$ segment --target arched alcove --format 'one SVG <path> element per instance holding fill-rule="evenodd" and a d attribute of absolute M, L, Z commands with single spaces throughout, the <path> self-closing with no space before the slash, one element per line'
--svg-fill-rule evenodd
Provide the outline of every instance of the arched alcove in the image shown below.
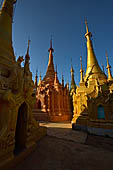
<path fill-rule="evenodd" d="M 26 103 L 24 101 L 23 105 L 22 103 L 18 110 L 17 121 L 16 125 L 15 138 L 15 146 L 14 153 L 16 154 L 21 151 L 25 148 L 26 137 L 27 125 L 27 120 L 28 108 Z"/>
<path fill-rule="evenodd" d="M 105 115 L 104 108 L 102 105 L 99 105 L 98 108 L 98 119 L 105 119 Z"/>

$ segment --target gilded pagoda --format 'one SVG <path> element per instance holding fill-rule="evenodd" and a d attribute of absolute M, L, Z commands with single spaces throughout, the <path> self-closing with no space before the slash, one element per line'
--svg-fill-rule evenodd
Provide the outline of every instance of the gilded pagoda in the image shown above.
<path fill-rule="evenodd" d="M 101 69 L 99 65 L 95 55 L 91 38 L 92 34 L 89 31 L 87 22 L 85 22 L 86 26 L 86 32 L 85 37 L 87 41 L 87 67 L 85 75 L 82 73 L 84 72 L 82 66 L 82 59 L 81 57 L 80 81 L 79 86 L 77 86 L 76 90 L 73 94 L 73 103 L 74 113 L 72 121 L 72 128 L 75 129 L 83 130 L 93 134 L 102 135 L 107 135 L 113 137 L 113 80 L 111 72 L 111 67 L 109 63 L 108 56 L 106 53 L 107 63 L 108 77 Z"/>

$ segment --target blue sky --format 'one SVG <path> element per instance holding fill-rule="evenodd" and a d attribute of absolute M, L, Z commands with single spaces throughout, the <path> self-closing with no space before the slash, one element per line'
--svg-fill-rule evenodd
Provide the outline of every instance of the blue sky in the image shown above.
<path fill-rule="evenodd" d="M 106 68 L 106 61 L 105 52 L 107 49 L 109 60 L 113 71 L 113 0 L 51 0 L 17 0 L 14 16 L 13 31 L 13 43 L 14 49 L 16 56 L 25 55 L 27 48 L 27 43 L 29 36 L 31 40 L 30 51 L 30 55 L 31 59 L 30 64 L 31 70 L 33 74 L 33 80 L 35 75 L 36 69 L 44 76 L 46 72 L 48 60 L 48 50 L 50 42 L 51 35 L 53 36 L 54 58 L 54 64 L 57 64 L 59 81 L 61 77 L 63 71 L 65 83 L 71 79 L 70 73 L 71 63 L 71 57 L 72 59 L 73 65 L 75 72 L 75 80 L 78 86 L 79 83 L 80 75 L 79 71 L 80 69 L 80 55 L 83 59 L 83 66 L 86 70 L 86 41 L 84 36 L 86 31 L 85 28 L 85 19 L 87 19 L 89 28 L 93 35 L 92 39 L 95 53 L 98 60 L 99 64 L 103 63 Z"/>

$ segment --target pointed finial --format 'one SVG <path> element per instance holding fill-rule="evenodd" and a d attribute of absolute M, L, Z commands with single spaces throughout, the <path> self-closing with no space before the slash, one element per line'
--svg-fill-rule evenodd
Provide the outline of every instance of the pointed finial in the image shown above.
<path fill-rule="evenodd" d="M 107 61 L 108 66 L 109 65 L 108 56 L 107 50 L 105 53 Z"/>
<path fill-rule="evenodd" d="M 71 59 L 71 71 L 70 71 L 73 75 L 74 71 L 72 63 L 72 57 Z"/>
<path fill-rule="evenodd" d="M 50 43 L 50 47 L 48 51 L 49 53 L 50 51 L 54 52 L 54 50 L 52 46 L 52 37 L 51 35 Z"/>
<path fill-rule="evenodd" d="M 82 67 L 82 56 L 80 56 L 80 60 L 81 68 L 80 70 L 81 78 L 80 82 L 83 82 L 84 81 L 83 74 L 84 71 Z"/>
<path fill-rule="evenodd" d="M 86 19 L 85 19 L 86 31 L 88 33 L 89 33 L 88 24 Z"/>
<path fill-rule="evenodd" d="M 53 53 L 54 51 L 54 49 L 52 47 L 52 36 L 51 34 L 50 45 L 50 49 L 49 47 L 48 52 L 52 51 Z"/>
<path fill-rule="evenodd" d="M 57 66 L 56 64 L 56 69 L 55 74 L 54 81 L 55 85 L 57 83 L 59 83 L 59 81 L 57 75 Z"/>
<path fill-rule="evenodd" d="M 82 66 L 82 56 L 80 56 L 80 63 Z"/>
<path fill-rule="evenodd" d="M 57 72 L 57 63 L 56 65 L 56 74 Z"/>
<path fill-rule="evenodd" d="M 107 51 L 106 53 L 107 65 L 106 69 L 108 70 L 108 80 L 113 80 L 111 72 L 111 68 L 110 70 L 111 67 L 109 63 Z"/>
<path fill-rule="evenodd" d="M 108 54 L 106 50 L 105 55 L 106 53 L 107 64 L 107 68 L 111 68 L 110 64 L 109 63 Z"/>
<path fill-rule="evenodd" d="M 108 58 L 108 54 L 107 51 L 105 52 L 106 58 Z"/>
<path fill-rule="evenodd" d="M 86 30 L 85 38 L 90 37 L 88 38 L 92 37 L 92 33 L 90 32 L 89 32 L 87 20 L 85 20 Z"/>
<path fill-rule="evenodd" d="M 62 74 L 62 86 L 64 86 L 64 82 L 63 71 Z"/>
<path fill-rule="evenodd" d="M 81 70 L 83 70 L 82 65 L 82 56 L 80 56 L 80 58 Z"/>
<path fill-rule="evenodd" d="M 38 70 L 36 70 L 35 82 L 35 86 L 37 90 L 37 86 L 38 74 Z"/>
<path fill-rule="evenodd" d="M 28 42 L 27 54 L 29 54 L 29 49 L 30 43 L 31 41 L 29 37 Z"/>
<path fill-rule="evenodd" d="M 51 50 L 52 48 L 52 36 L 51 34 L 50 45 Z"/>

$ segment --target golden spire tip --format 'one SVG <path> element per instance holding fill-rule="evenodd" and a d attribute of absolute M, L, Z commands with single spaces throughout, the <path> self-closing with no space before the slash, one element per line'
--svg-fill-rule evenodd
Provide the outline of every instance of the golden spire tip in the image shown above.
<path fill-rule="evenodd" d="M 86 30 L 87 34 L 89 32 L 87 20 L 85 19 Z"/>
<path fill-rule="evenodd" d="M 106 50 L 105 54 L 107 59 L 108 59 L 108 54 Z"/>

